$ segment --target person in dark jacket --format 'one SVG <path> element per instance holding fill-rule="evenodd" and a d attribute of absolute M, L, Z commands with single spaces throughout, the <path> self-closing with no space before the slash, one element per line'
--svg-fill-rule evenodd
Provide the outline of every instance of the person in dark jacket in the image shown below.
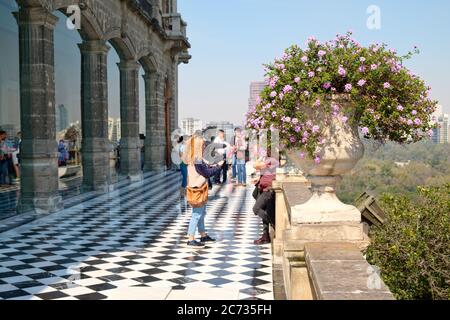
<path fill-rule="evenodd" d="M 275 226 L 275 193 L 272 189 L 272 183 L 276 178 L 276 169 L 279 165 L 279 163 L 276 159 L 265 156 L 259 161 L 255 162 L 254 167 L 256 170 L 260 172 L 260 178 L 257 184 L 258 194 L 253 210 L 255 214 L 261 218 L 263 223 L 263 233 L 261 237 L 253 242 L 258 245 L 266 244 L 271 242 L 269 232 L 270 225 Z"/>
<path fill-rule="evenodd" d="M 222 169 L 223 161 L 215 166 L 210 166 L 205 163 L 203 159 L 203 154 L 205 146 L 205 141 L 201 136 L 195 135 L 186 142 L 185 149 L 183 156 L 183 161 L 187 166 L 188 176 L 187 182 L 189 188 L 201 188 L 208 183 L 208 179 L 216 175 Z M 204 246 L 206 242 L 215 242 L 215 239 L 211 238 L 206 231 L 205 225 L 206 207 L 206 202 L 201 208 L 193 208 L 191 220 L 189 225 L 188 234 L 188 238 L 187 246 L 200 247 Z M 201 236 L 200 241 L 195 241 L 195 236 L 197 229 Z"/>

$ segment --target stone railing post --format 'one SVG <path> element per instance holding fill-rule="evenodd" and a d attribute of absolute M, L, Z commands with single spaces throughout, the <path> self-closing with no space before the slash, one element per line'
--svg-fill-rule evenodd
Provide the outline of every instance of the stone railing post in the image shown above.
<path fill-rule="evenodd" d="M 21 7 L 19 12 L 15 13 L 19 28 L 20 84 L 20 96 L 22 139 L 21 148 L 21 167 L 22 173 L 21 194 L 18 211 L 23 212 L 32 210 L 38 213 L 50 213 L 63 209 L 62 201 L 58 191 L 58 158 L 56 138 L 54 59 L 54 27 L 59 19 L 41 7 Z"/>
<path fill-rule="evenodd" d="M 138 79 L 140 64 L 134 61 L 126 61 L 118 64 L 120 72 L 120 105 L 121 127 L 120 158 L 120 162 L 121 166 L 120 170 L 122 175 L 129 177 L 133 181 L 138 181 L 142 179 L 141 166 L 140 140 L 139 135 L 139 91 Z"/>
<path fill-rule="evenodd" d="M 145 84 L 146 108 L 146 129 L 145 152 L 145 162 L 144 171 L 163 171 L 166 169 L 165 162 L 165 139 L 164 132 L 165 128 L 164 91 L 164 80 L 162 74 L 155 72 L 144 75 Z"/>
<path fill-rule="evenodd" d="M 107 55 L 110 48 L 105 41 L 85 41 L 79 45 L 82 60 L 81 67 L 81 93 L 82 137 L 83 183 L 84 189 L 105 192 L 109 191 L 109 178 L 110 172 L 109 155 L 111 148 L 111 144 L 108 138 L 108 101 L 107 78 Z"/>

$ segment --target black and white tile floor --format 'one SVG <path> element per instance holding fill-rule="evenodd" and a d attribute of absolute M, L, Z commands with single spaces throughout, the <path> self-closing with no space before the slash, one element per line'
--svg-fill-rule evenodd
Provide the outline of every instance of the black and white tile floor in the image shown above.
<path fill-rule="evenodd" d="M 259 219 L 253 215 L 251 189 L 235 188 L 230 185 L 214 188 L 211 192 L 206 223 L 210 233 L 217 238 L 218 242 L 201 249 L 193 249 L 186 246 L 186 233 L 191 211 L 184 201 L 179 199 L 179 173 L 149 174 L 143 182 L 133 184 L 43 218 L 10 231 L 0 234 L 0 299 L 126 299 L 137 295 L 137 298 L 172 299 L 273 299 L 272 286 L 272 267 L 270 246 L 257 247 L 251 244 L 261 230 Z"/>

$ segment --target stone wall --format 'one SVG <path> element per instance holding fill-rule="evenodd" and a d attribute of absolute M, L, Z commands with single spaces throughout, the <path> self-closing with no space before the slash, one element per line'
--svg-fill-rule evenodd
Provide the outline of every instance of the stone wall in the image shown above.
<path fill-rule="evenodd" d="M 33 210 L 40 213 L 54 212 L 63 208 L 58 192 L 58 176 L 55 119 L 54 53 L 53 31 L 58 18 L 54 14 L 57 10 L 71 17 L 67 10 L 69 6 L 76 6 L 80 12 L 81 60 L 81 98 L 83 145 L 83 184 L 85 189 L 105 192 L 110 189 L 109 158 L 110 147 L 107 134 L 108 122 L 107 53 L 113 46 L 120 58 L 120 100 L 123 143 L 121 147 L 121 174 L 133 180 L 140 179 L 140 172 L 138 92 L 138 70 L 142 66 L 145 72 L 146 119 L 147 129 L 145 164 L 146 170 L 162 170 L 171 165 L 165 157 L 171 144 L 166 137 L 178 127 L 177 93 L 178 87 L 177 70 L 179 62 L 187 63 L 190 57 L 187 52 L 190 46 L 186 34 L 186 25 L 176 11 L 176 0 L 171 8 L 165 3 L 169 0 L 17 0 L 20 9 L 15 14 L 19 27 L 21 111 L 22 143 L 22 173 L 20 211 Z M 163 6 L 167 12 L 162 12 Z"/>

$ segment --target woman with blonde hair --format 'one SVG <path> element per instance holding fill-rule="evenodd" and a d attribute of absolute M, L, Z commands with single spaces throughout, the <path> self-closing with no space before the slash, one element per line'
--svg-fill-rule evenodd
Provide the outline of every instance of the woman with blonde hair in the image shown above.
<path fill-rule="evenodd" d="M 187 245 L 195 247 L 200 247 L 204 246 L 206 242 L 215 242 L 215 239 L 211 238 L 206 231 L 205 225 L 206 207 L 208 199 L 208 179 L 214 176 L 220 171 L 223 164 L 223 161 L 214 167 L 208 165 L 204 162 L 203 157 L 205 146 L 205 142 L 202 136 L 197 133 L 186 142 L 183 157 L 183 161 L 187 166 L 188 175 L 187 184 L 187 201 L 193 208 L 192 217 L 189 225 L 188 234 L 189 239 Z M 195 240 L 196 229 L 201 234 L 200 242 Z"/>

